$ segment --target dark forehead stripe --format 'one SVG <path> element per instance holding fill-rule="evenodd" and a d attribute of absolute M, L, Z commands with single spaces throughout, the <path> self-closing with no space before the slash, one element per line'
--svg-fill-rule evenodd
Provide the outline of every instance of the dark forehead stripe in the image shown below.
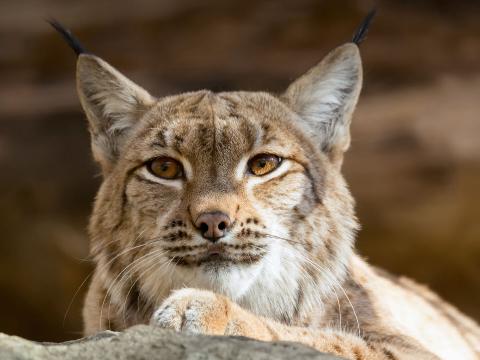
<path fill-rule="evenodd" d="M 217 130 L 219 145 L 217 150 L 221 152 L 229 145 L 233 147 L 232 151 L 250 152 L 257 141 L 257 138 L 262 132 L 259 108 L 254 108 L 248 105 L 252 100 L 242 97 L 236 93 L 221 93 L 216 98 L 216 103 L 214 115 L 220 121 L 219 125 L 217 121 Z"/>
<path fill-rule="evenodd" d="M 254 146 L 258 143 L 267 144 L 285 141 L 278 137 L 277 125 L 275 117 L 283 113 L 272 110 L 278 109 L 265 94 L 235 93 L 224 93 L 216 94 L 206 91 L 201 91 L 194 93 L 180 95 L 178 99 L 174 98 L 169 99 L 159 105 L 158 118 L 150 123 L 151 128 L 157 128 L 156 133 L 151 134 L 150 143 L 152 147 L 171 148 L 175 150 L 188 158 L 203 159 L 211 163 L 222 164 L 226 169 L 241 156 L 254 150 Z M 163 127 L 158 129 L 159 124 Z"/>
<path fill-rule="evenodd" d="M 158 126 L 163 123 L 164 126 L 155 133 L 154 138 L 151 145 L 165 147 L 169 145 L 166 142 L 166 133 L 169 128 L 168 124 L 173 120 L 177 119 L 186 118 L 199 117 L 197 109 L 199 104 L 206 96 L 210 92 L 206 91 L 202 91 L 197 93 L 188 93 L 166 98 L 158 102 L 156 108 L 155 116 L 149 120 L 144 129 L 139 135 L 141 137 L 151 136 L 152 129 L 158 129 Z"/>
<path fill-rule="evenodd" d="M 251 123 L 247 121 L 243 121 L 240 126 L 240 130 L 241 130 L 247 145 L 247 151 L 250 152 L 252 151 L 257 139 L 258 131 Z"/>
<path fill-rule="evenodd" d="M 193 120 L 202 118 L 207 119 L 211 118 L 211 103 L 212 93 L 208 91 L 202 91 L 198 92 L 184 95 L 183 101 L 173 104 L 171 104 L 170 108 L 169 115 L 174 118 L 180 119 L 184 118 Z"/>
<path fill-rule="evenodd" d="M 255 129 L 254 133 L 250 133 L 251 143 L 258 142 L 264 145 L 283 141 L 278 136 L 278 129 L 281 123 L 280 118 L 285 120 L 286 116 L 283 108 L 277 100 L 271 95 L 260 93 L 241 93 L 241 101 L 241 105 L 239 105 L 239 113 L 246 119 L 245 123 L 250 125 L 250 130 Z M 235 95 L 230 97 L 226 96 L 227 100 L 236 99 Z"/>
<path fill-rule="evenodd" d="M 234 119 L 238 118 L 239 114 L 238 113 L 238 102 L 233 100 L 234 99 L 225 99 L 227 108 L 227 116 Z"/>
<path fill-rule="evenodd" d="M 196 141 L 199 147 L 196 151 L 203 151 L 209 153 L 211 152 L 215 135 L 214 129 L 209 124 L 201 123 L 196 126 L 195 133 Z"/>
<path fill-rule="evenodd" d="M 272 131 L 270 124 L 266 123 L 262 123 L 261 125 L 262 129 L 262 143 L 266 145 L 267 144 L 272 143 L 278 141 L 278 138 L 274 135 L 274 131 Z"/>
<path fill-rule="evenodd" d="M 156 135 L 155 135 L 151 145 L 155 147 L 161 147 L 163 148 L 167 146 L 165 134 L 166 130 L 166 128 L 162 127 L 161 129 L 157 131 Z"/>
<path fill-rule="evenodd" d="M 251 151 L 256 142 L 259 131 L 253 124 L 247 121 L 237 119 L 233 121 L 227 121 L 222 125 L 217 125 L 215 131 L 215 149 L 217 153 L 217 157 L 221 158 L 225 156 L 230 157 L 234 157 L 236 158 Z"/>
<path fill-rule="evenodd" d="M 185 109 L 181 111 L 184 123 L 179 125 L 171 129 L 176 135 L 169 136 L 170 146 L 174 146 L 173 143 L 184 143 L 185 137 L 180 135 L 181 131 L 186 132 L 186 127 L 193 138 L 190 147 L 198 147 L 194 151 L 212 154 L 216 157 L 222 157 L 227 152 L 235 155 L 250 151 L 255 143 L 258 137 L 262 132 L 260 125 L 254 120 L 258 117 L 243 105 L 242 99 L 238 99 L 234 96 L 214 95 L 210 93 L 196 96 L 190 101 L 185 101 L 182 105 Z"/>

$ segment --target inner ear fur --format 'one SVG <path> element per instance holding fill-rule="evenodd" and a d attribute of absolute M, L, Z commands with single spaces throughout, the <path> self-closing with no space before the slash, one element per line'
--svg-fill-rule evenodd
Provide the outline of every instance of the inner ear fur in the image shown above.
<path fill-rule="evenodd" d="M 359 97 L 362 83 L 362 64 L 357 44 L 350 43 L 340 46 L 332 51 L 318 64 L 292 83 L 281 98 L 299 115 L 303 126 L 332 161 L 341 163 L 344 153 L 350 145 L 350 126 L 352 115 Z"/>
<path fill-rule="evenodd" d="M 155 103 L 155 99 L 145 90 L 127 78 L 105 61 L 96 56 L 88 54 L 80 54 L 77 61 L 77 89 L 80 100 L 89 122 L 89 129 L 91 134 L 92 150 L 94 157 L 101 165 L 104 172 L 108 172 L 111 167 L 115 162 L 130 131 L 138 121 Z"/>

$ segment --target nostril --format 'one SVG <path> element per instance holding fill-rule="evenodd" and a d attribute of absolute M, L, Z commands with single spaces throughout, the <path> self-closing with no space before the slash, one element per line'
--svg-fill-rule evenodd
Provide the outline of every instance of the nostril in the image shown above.
<path fill-rule="evenodd" d="M 209 227 L 208 226 L 206 223 L 202 222 L 200 225 L 200 229 L 202 232 L 203 233 L 207 232 Z"/>
<path fill-rule="evenodd" d="M 214 212 L 207 212 L 200 214 L 197 218 L 195 222 L 195 226 L 199 231 L 204 238 L 215 242 L 218 239 L 225 236 L 231 224 L 230 218 L 226 214 L 219 211 Z"/>

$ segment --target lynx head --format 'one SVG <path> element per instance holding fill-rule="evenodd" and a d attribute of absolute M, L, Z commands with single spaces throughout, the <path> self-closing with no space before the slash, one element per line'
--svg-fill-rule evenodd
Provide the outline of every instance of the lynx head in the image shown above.
<path fill-rule="evenodd" d="M 78 54 L 77 69 L 77 90 L 88 120 L 93 154 L 103 172 L 103 182 L 96 199 L 90 226 L 92 252 L 97 263 L 97 274 L 107 286 L 106 293 L 110 303 L 127 312 L 130 305 L 135 304 L 137 313 L 158 305 L 171 290 L 185 286 L 208 289 L 225 294 L 253 312 L 288 322 L 297 321 L 335 287 L 345 274 L 357 225 L 352 200 L 340 171 L 344 153 L 350 145 L 349 125 L 360 91 L 362 78 L 361 61 L 356 43 L 350 43 L 333 50 L 316 66 L 292 83 L 280 97 L 261 92 L 231 92 L 215 93 L 205 90 L 156 99 L 101 59 L 84 51 L 70 34 L 56 23 L 52 23 L 64 36 Z"/>

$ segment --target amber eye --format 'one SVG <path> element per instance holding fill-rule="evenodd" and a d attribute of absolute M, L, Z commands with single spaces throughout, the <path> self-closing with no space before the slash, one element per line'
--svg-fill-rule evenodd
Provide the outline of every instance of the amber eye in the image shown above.
<path fill-rule="evenodd" d="M 262 176 L 267 174 L 271 172 L 277 168 L 280 164 L 282 160 L 280 157 L 274 155 L 268 154 L 259 154 L 250 159 L 248 163 L 249 169 L 251 173 L 257 176 Z"/>
<path fill-rule="evenodd" d="M 181 164 L 176 160 L 172 158 L 168 157 L 160 157 L 154 159 L 147 163 L 147 167 L 150 172 L 154 175 L 161 178 L 168 179 L 175 179 L 179 178 L 183 176 L 183 168 Z"/>

